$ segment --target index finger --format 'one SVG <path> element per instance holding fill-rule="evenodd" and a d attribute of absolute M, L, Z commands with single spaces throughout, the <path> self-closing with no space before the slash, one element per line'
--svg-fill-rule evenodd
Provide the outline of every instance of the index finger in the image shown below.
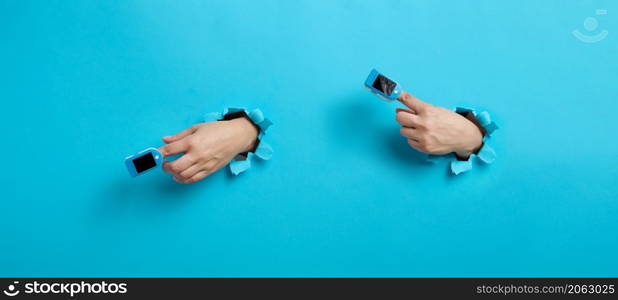
<path fill-rule="evenodd" d="M 409 108 L 418 113 L 422 112 L 424 108 L 427 104 L 419 99 L 408 93 L 404 91 L 397 99 Z"/>

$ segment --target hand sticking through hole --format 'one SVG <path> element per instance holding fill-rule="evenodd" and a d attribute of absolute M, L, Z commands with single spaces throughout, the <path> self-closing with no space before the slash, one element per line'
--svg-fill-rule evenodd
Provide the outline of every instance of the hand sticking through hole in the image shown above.
<path fill-rule="evenodd" d="M 404 91 L 398 99 L 408 108 L 396 108 L 396 121 L 401 125 L 400 134 L 408 139 L 408 144 L 419 151 L 430 154 L 445 154 L 454 152 L 460 159 L 467 159 L 472 153 L 476 153 L 483 144 L 483 134 L 472 115 L 469 119 L 453 111 L 424 102 Z"/>
<path fill-rule="evenodd" d="M 159 149 L 164 157 L 184 153 L 181 157 L 172 162 L 165 161 L 163 165 L 164 171 L 172 174 L 175 181 L 186 184 L 201 180 L 225 166 L 238 154 L 252 150 L 257 142 L 258 129 L 246 118 L 242 117 L 230 120 L 200 123 L 192 126 L 176 135 L 163 137 L 163 141 L 167 144 Z"/>

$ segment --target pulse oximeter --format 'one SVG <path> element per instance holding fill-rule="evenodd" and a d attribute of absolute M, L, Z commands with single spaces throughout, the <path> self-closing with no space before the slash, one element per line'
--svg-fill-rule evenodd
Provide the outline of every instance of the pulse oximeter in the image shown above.
<path fill-rule="evenodd" d="M 401 95 L 402 89 L 396 82 L 388 78 L 375 69 L 372 69 L 366 80 L 364 84 L 367 89 L 382 99 L 390 102 L 396 99 Z"/>
<path fill-rule="evenodd" d="M 163 161 L 163 156 L 159 150 L 155 148 L 151 147 L 139 152 L 139 153 L 129 156 L 125 158 L 125 164 L 128 170 L 129 174 L 133 177 L 135 177 L 153 169 L 156 167 L 161 165 Z"/>

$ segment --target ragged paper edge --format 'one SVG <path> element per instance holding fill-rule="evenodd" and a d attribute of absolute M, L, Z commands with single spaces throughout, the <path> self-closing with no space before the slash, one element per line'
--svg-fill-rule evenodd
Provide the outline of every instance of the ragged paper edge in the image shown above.
<path fill-rule="evenodd" d="M 481 148 L 476 156 L 483 162 L 487 164 L 490 164 L 494 162 L 496 158 L 496 154 L 493 148 L 486 144 L 484 144 L 482 148 Z"/>
<path fill-rule="evenodd" d="M 243 172 L 247 170 L 251 167 L 251 162 L 249 158 L 247 156 L 247 159 L 243 160 L 238 160 L 234 159 L 230 161 L 229 166 L 230 170 L 233 175 L 238 175 Z"/>
<path fill-rule="evenodd" d="M 469 159 L 465 161 L 461 161 L 456 159 L 450 162 L 450 168 L 451 172 L 455 175 L 459 175 L 461 173 L 466 172 L 472 169 L 472 157 L 469 158 Z"/>
<path fill-rule="evenodd" d="M 233 175 L 238 175 L 251 167 L 251 160 L 253 156 L 255 156 L 263 160 L 267 160 L 271 159 L 274 151 L 272 147 L 262 139 L 267 130 L 273 123 L 268 119 L 264 117 L 263 112 L 259 109 L 255 109 L 249 112 L 244 108 L 231 108 L 225 108 L 221 113 L 217 112 L 206 113 L 204 116 L 204 121 L 207 122 L 218 121 L 224 118 L 228 114 L 238 112 L 244 112 L 254 124 L 260 128 L 260 131 L 257 136 L 259 143 L 254 153 L 248 153 L 246 158 L 242 158 L 236 157 L 229 162 L 229 169 Z"/>

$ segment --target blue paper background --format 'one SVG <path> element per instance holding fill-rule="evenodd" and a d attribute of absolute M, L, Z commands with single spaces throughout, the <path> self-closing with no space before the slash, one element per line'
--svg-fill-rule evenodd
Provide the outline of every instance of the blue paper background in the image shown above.
<path fill-rule="evenodd" d="M 618 104 L 618 4 L 614 1 L 282 1 L 4 1 L 0 2 L 0 78 L 2 163 L 0 213 L 0 276 L 618 276 L 618 142 L 616 138 Z M 228 106 L 260 107 L 275 124 L 268 137 L 276 152 L 271 162 L 256 162 L 250 171 L 233 178 L 226 169 L 195 185 L 177 185 L 160 170 L 131 180 L 124 168 L 123 157 L 150 146 L 161 146 L 160 137 L 176 132 L 199 120 L 203 113 Z M 428 165 L 400 136 L 394 118 L 395 104 L 387 104 L 362 89 L 363 80 L 373 66 L 397 80 L 417 97 L 451 109 L 460 104 L 490 111 L 501 127 L 493 139 L 498 156 L 496 163 L 456 177 L 448 175 L 446 161 Z M 585 17 L 595 17 L 609 37 L 595 44 L 580 43 L 570 32 L 582 29 Z M 607 9 L 607 15 L 595 15 L 598 8 Z"/>

